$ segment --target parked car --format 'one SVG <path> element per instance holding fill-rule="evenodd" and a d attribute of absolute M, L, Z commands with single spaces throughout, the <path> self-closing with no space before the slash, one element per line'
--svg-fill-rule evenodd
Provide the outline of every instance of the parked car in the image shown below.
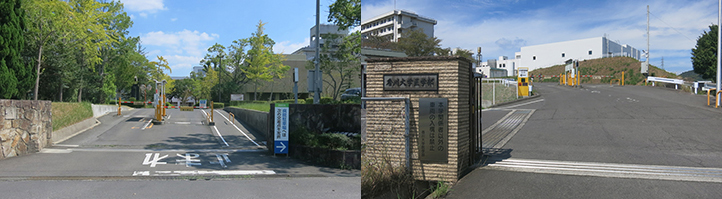
<path fill-rule="evenodd" d="M 352 88 L 346 89 L 344 93 L 341 96 L 341 101 L 347 100 L 351 99 L 355 97 L 360 97 L 361 95 L 361 88 L 359 87 L 355 88 Z"/>

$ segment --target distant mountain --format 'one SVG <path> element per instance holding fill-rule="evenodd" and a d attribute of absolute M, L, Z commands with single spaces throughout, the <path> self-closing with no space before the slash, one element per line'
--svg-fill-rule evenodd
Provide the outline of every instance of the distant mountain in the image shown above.
<path fill-rule="evenodd" d="M 704 80 L 701 75 L 695 73 L 693 72 L 695 71 L 692 70 L 684 72 L 679 75 L 680 76 L 685 80 L 688 81 L 699 81 Z"/>

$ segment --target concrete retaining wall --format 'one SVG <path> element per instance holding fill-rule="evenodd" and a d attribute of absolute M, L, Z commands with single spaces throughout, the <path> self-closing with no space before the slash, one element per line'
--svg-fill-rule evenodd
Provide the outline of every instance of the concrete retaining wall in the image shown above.
<path fill-rule="evenodd" d="M 36 152 L 49 145 L 49 141 L 52 137 L 51 108 L 51 101 L 11 100 L 0 99 L 0 113 L 4 114 L 0 119 L 0 159 Z"/>
<path fill-rule="evenodd" d="M 100 105 L 92 104 L 93 117 L 96 118 L 100 117 L 110 112 L 117 113 L 117 110 L 118 106 L 116 105 Z"/>
<path fill-rule="evenodd" d="M 236 119 L 237 119 L 245 124 L 253 130 L 262 134 L 265 135 L 269 132 L 269 125 L 268 121 L 269 117 L 269 113 L 260 111 L 245 109 L 230 107 L 225 107 L 224 110 L 234 114 Z"/>

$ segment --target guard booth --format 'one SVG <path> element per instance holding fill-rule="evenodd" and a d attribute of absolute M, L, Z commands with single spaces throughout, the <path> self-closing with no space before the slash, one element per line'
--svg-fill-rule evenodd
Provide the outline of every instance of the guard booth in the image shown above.
<path fill-rule="evenodd" d="M 517 78 L 518 86 L 518 96 L 525 97 L 525 96 L 529 96 L 530 90 L 530 83 L 528 73 L 528 67 L 519 67 L 518 72 L 518 80 Z"/>

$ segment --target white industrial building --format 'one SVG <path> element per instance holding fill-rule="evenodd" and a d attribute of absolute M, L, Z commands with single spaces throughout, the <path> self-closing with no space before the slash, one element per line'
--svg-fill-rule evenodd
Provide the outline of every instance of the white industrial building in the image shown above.
<path fill-rule="evenodd" d="M 422 29 L 425 34 L 430 37 L 434 37 L 434 27 L 437 23 L 437 21 L 433 19 L 417 15 L 416 13 L 402 10 L 396 10 L 371 18 L 361 23 L 361 32 L 362 36 L 367 37 L 370 35 L 380 36 L 388 39 L 393 42 L 397 42 L 404 30 L 411 30 Z"/>
<path fill-rule="evenodd" d="M 516 75 L 516 69 L 520 66 L 528 67 L 530 71 L 540 68 L 563 64 L 570 59 L 581 61 L 606 57 L 617 57 L 622 56 L 631 57 L 639 60 L 641 55 L 640 51 L 626 44 L 622 45 L 617 41 L 612 41 L 605 37 L 596 37 L 592 38 L 584 39 L 521 47 L 521 51 L 515 53 L 514 59 L 509 59 L 505 56 L 501 56 L 498 60 L 489 60 L 486 62 L 482 62 L 480 71 L 490 77 L 497 77 L 491 75 L 492 68 L 501 69 L 506 69 L 508 76 L 512 76 Z"/>
<path fill-rule="evenodd" d="M 347 30 L 339 30 L 338 26 L 330 24 L 319 24 L 320 39 L 316 39 L 316 26 L 311 27 L 309 36 L 310 40 L 309 46 L 303 47 L 290 54 L 301 54 L 305 55 L 307 60 L 314 60 L 316 49 L 315 51 L 316 42 L 320 41 L 319 46 L 322 50 L 325 40 L 323 37 L 326 34 L 334 34 L 342 36 L 338 38 L 335 43 L 340 44 L 343 37 L 347 36 L 349 31 Z M 331 51 L 334 51 L 337 46 L 332 46 Z"/>

